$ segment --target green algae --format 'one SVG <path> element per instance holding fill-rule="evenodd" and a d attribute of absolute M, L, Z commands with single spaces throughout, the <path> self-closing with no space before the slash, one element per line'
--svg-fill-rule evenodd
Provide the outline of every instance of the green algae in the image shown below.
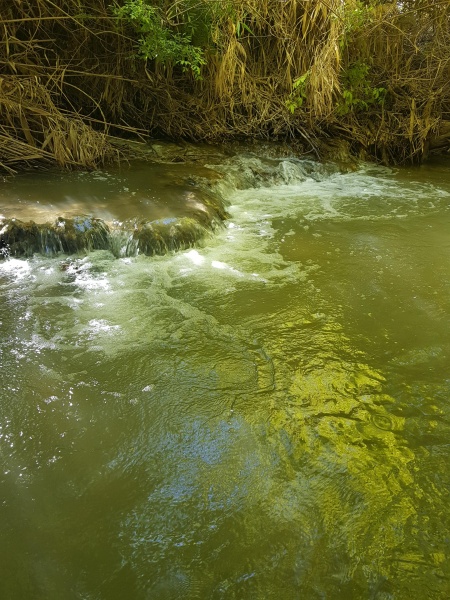
<path fill-rule="evenodd" d="M 194 218 L 187 217 L 156 220 L 150 222 L 134 220 L 118 224 L 109 225 L 101 219 L 84 216 L 68 219 L 58 218 L 54 224 L 39 224 L 32 222 L 23 222 L 16 219 L 4 219 L 0 221 L 0 258 L 15 257 L 30 257 L 36 254 L 52 256 L 62 253 L 66 254 L 87 253 L 93 250 L 109 250 L 117 257 L 143 254 L 148 256 L 161 255 L 191 247 L 208 235 L 219 225 L 219 220 L 209 220 L 205 225 Z M 118 245 L 117 239 L 122 240 Z"/>
<path fill-rule="evenodd" d="M 204 225 L 200 224 L 195 218 L 184 217 L 179 219 L 164 219 L 151 222 L 135 223 L 131 241 L 132 247 L 135 247 L 137 253 L 151 256 L 165 254 L 171 251 L 175 251 L 193 246 L 197 242 L 203 238 L 208 232 Z"/>
<path fill-rule="evenodd" d="M 58 218 L 53 224 L 38 224 L 31 221 L 25 222 L 15 219 L 3 219 L 0 223 L 0 248 L 4 257 L 8 256 L 21 257 L 29 257 L 36 253 L 47 255 L 55 255 L 59 253 L 64 253 L 68 254 L 80 252 L 88 252 L 95 249 L 106 249 L 108 245 L 108 238 L 110 230 L 107 224 L 101 220 L 87 216 L 82 216 L 69 219 Z"/>

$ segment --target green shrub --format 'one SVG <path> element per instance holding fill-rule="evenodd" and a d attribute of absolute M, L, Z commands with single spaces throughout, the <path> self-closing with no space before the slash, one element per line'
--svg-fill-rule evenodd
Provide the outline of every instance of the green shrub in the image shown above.
<path fill-rule="evenodd" d="M 177 31 L 167 23 L 160 6 L 152 6 L 144 0 L 127 0 L 122 7 L 113 9 L 115 14 L 119 19 L 129 23 L 134 28 L 138 35 L 138 56 L 145 60 L 154 60 L 164 65 L 180 65 L 184 71 L 191 71 L 195 78 L 201 78 L 201 68 L 205 61 L 203 49 L 191 43 L 192 37 L 186 33 Z"/>
<path fill-rule="evenodd" d="M 385 100 L 387 91 L 385 87 L 373 87 L 369 78 L 370 66 L 363 62 L 357 61 L 351 65 L 345 70 L 342 78 L 344 83 L 342 97 L 339 101 L 337 107 L 337 113 L 340 115 L 345 115 L 351 112 L 356 112 L 367 111 L 371 106 L 383 104 Z"/>

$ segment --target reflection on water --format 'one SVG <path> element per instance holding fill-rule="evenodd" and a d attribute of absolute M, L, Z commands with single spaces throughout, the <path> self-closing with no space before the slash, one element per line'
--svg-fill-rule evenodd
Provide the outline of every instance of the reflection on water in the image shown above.
<path fill-rule="evenodd" d="M 25 173 L 9 179 L 2 187 L 0 197 L 0 215 L 25 220 L 32 220 L 38 223 L 53 221 L 62 215 L 66 218 L 74 217 L 84 214 L 92 214 L 96 217 L 108 221 L 145 218 L 149 220 L 188 216 L 197 208 L 204 209 L 201 193 L 198 188 L 198 179 L 214 179 L 214 172 L 209 169 L 197 167 L 194 175 L 191 165 L 185 164 L 169 165 L 153 164 L 146 162 L 103 171 L 83 172 L 55 172 Z"/>
<path fill-rule="evenodd" d="M 105 250 L 72 260 L 69 270 L 58 259 L 8 260 L 0 264 L 1 454 L 1 527 L 2 598 L 75 599 L 313 599 L 440 600 L 449 596 L 449 390 L 450 179 L 446 167 L 412 176 L 372 167 L 351 173 L 294 161 L 264 161 L 252 156 L 231 158 L 223 167 L 238 189 L 228 189 L 231 218 L 227 227 L 204 247 L 164 257 L 115 259 Z"/>

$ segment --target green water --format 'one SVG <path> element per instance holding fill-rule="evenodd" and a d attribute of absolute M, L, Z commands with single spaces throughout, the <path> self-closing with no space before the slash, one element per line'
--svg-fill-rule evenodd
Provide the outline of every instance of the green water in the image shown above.
<path fill-rule="evenodd" d="M 14 178 L 10 178 L 0 186 L 0 214 L 7 218 L 13 217 L 26 221 L 31 219 L 38 223 L 53 221 L 58 217 L 76 217 L 82 214 L 91 214 L 108 222 L 139 218 L 144 218 L 149 221 L 164 218 L 190 216 L 193 210 L 202 206 L 204 190 L 199 190 L 197 183 L 199 177 L 205 178 L 214 177 L 214 172 L 196 164 L 194 170 L 191 163 L 164 164 L 136 162 L 131 165 L 127 164 L 105 171 L 83 172 L 50 172 L 26 173 Z"/>
<path fill-rule="evenodd" d="M 443 600 L 450 597 L 450 163 L 443 161 L 414 170 L 390 170 L 368 165 L 344 174 L 334 167 L 286 160 L 261 161 L 257 156 L 236 156 L 215 167 L 225 175 L 220 188 L 230 204 L 227 226 L 201 247 L 163 257 L 115 259 L 106 251 L 96 251 L 67 265 L 62 257 L 0 262 L 0 462 L 0 599 L 5 600 L 148 600 L 280 600 Z"/>

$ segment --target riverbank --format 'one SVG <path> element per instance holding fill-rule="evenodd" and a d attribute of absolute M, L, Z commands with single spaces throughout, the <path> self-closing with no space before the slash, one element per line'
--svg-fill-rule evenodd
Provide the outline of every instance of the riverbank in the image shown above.
<path fill-rule="evenodd" d="M 4 43 L 0 48 L 2 75 L 0 82 L 0 167 L 6 174 L 32 167 L 96 168 L 121 156 L 124 149 L 117 136 L 146 140 L 156 136 L 177 140 L 221 142 L 235 139 L 283 141 L 296 145 L 298 154 L 323 159 L 336 144 L 350 156 L 390 164 L 418 163 L 434 152 L 448 152 L 450 147 L 449 6 L 435 0 L 384 3 L 360 3 L 347 0 L 289 2 L 249 0 L 159 2 L 126 0 L 111 5 L 110 1 L 39 0 L 34 7 L 0 0 L 0 22 L 4 30 Z"/>

